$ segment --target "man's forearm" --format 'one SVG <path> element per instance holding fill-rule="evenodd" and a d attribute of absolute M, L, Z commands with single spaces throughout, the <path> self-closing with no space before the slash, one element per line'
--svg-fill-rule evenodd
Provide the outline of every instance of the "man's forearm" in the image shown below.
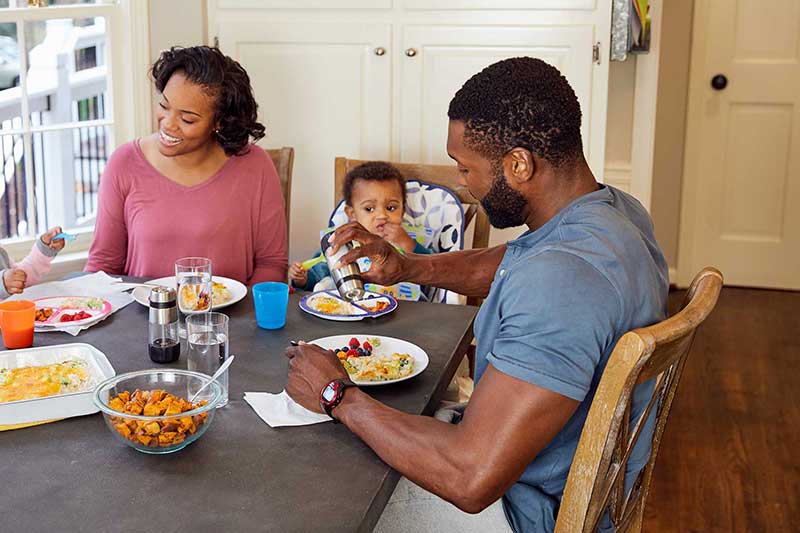
<path fill-rule="evenodd" d="M 470 473 L 468 453 L 460 443 L 459 427 L 429 417 L 409 415 L 391 408 L 373 399 L 361 391 L 354 389 L 348 392 L 344 402 L 334 410 L 333 414 L 380 456 L 382 460 L 406 477 L 431 492 L 461 507 L 466 506 L 464 501 L 469 495 L 469 486 L 475 479 Z"/>
<path fill-rule="evenodd" d="M 485 297 L 488 293 L 496 271 L 505 253 L 506 246 L 502 245 L 497 247 L 429 255 L 419 255 L 413 254 L 408 257 L 408 273 L 407 280 L 423 285 L 428 285 L 442 288 L 468 296 Z"/>

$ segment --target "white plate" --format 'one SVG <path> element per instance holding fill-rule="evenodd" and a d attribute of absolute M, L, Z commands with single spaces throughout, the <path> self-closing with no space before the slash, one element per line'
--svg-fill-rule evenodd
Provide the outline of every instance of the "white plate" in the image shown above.
<path fill-rule="evenodd" d="M 69 359 L 81 359 L 87 362 L 92 381 L 91 386 L 87 391 L 69 393 L 40 398 L 0 403 L 0 425 L 30 423 L 85 415 L 99 412 L 92 399 L 94 386 L 115 375 L 115 371 L 104 354 L 93 346 L 82 343 L 68 344 L 0 352 L 0 368 L 16 368 L 28 366 L 41 366 L 59 363 Z"/>
<path fill-rule="evenodd" d="M 335 350 L 348 344 L 351 338 L 355 337 L 362 343 L 368 338 L 376 338 L 380 340 L 380 346 L 373 348 L 373 353 L 378 355 L 395 353 L 408 354 L 414 359 L 414 371 L 409 375 L 398 379 L 385 381 L 361 381 L 353 380 L 358 386 L 370 386 L 391 384 L 410 379 L 422 373 L 428 365 L 429 358 L 426 352 L 414 344 L 407 341 L 389 337 L 370 335 L 350 335 L 331 336 L 314 340 L 308 342 L 329 350 Z"/>
<path fill-rule="evenodd" d="M 335 321 L 358 321 L 368 318 L 376 318 L 393 312 L 398 306 L 398 302 L 391 295 L 385 295 L 374 292 L 367 292 L 361 300 L 356 302 L 348 302 L 340 297 L 336 290 L 327 290 L 307 294 L 299 301 L 299 307 L 305 312 L 314 316 L 325 319 Z M 344 305 L 350 307 L 351 313 L 346 315 L 327 314 L 319 311 L 314 307 L 314 300 L 321 297 L 332 298 L 339 301 Z M 372 311 L 369 306 L 381 301 L 385 302 L 390 305 L 385 309 L 381 311 Z"/>
<path fill-rule="evenodd" d="M 224 308 L 234 304 L 241 300 L 246 296 L 248 291 L 246 286 L 237 280 L 219 276 L 212 276 L 213 281 L 224 284 L 230 291 L 232 296 L 230 300 L 224 303 L 220 304 L 213 303 L 213 309 L 216 310 Z M 149 307 L 149 296 L 151 287 L 143 286 L 138 286 L 132 291 L 132 295 L 139 304 Z M 174 276 L 170 276 L 152 280 L 145 282 L 148 284 L 165 286 L 166 287 L 176 288 L 176 280 Z"/>

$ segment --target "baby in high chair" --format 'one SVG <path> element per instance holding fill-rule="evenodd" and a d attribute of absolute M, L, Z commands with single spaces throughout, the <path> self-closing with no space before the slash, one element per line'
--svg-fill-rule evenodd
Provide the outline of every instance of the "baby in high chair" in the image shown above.
<path fill-rule="evenodd" d="M 357 221 L 370 232 L 383 238 L 405 253 L 430 254 L 435 252 L 421 244 L 410 235 L 403 226 L 403 219 L 406 197 L 406 188 L 405 179 L 395 167 L 386 162 L 367 162 L 354 168 L 346 175 L 342 192 L 345 203 L 345 212 L 350 221 Z M 289 266 L 289 275 L 293 286 L 299 289 L 313 290 L 318 283 L 330 277 L 330 271 L 327 264 L 323 261 L 306 270 L 298 261 Z"/>
<path fill-rule="evenodd" d="M 30 252 L 24 259 L 17 263 L 11 260 L 6 250 L 0 247 L 0 276 L 2 276 L 2 284 L 0 284 L 0 300 L 4 300 L 11 295 L 22 293 L 24 289 L 39 282 L 45 274 L 49 272 L 53 258 L 64 248 L 65 242 L 64 238 L 52 239 L 62 231 L 61 227 L 55 227 L 50 229 L 35 242 Z"/>

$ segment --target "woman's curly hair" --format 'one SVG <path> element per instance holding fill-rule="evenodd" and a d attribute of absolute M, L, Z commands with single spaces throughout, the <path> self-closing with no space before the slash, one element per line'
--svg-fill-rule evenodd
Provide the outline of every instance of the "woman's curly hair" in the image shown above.
<path fill-rule="evenodd" d="M 240 64 L 224 54 L 217 48 L 205 46 L 182 47 L 176 46 L 162 52 L 159 58 L 152 66 L 151 73 L 158 91 L 162 93 L 173 73 L 182 72 L 188 80 L 204 88 L 207 93 L 216 98 L 216 107 L 214 121 L 218 126 L 215 132 L 215 138 L 228 156 L 240 154 L 248 145 L 251 138 L 256 141 L 265 136 L 265 126 L 257 121 L 258 106 L 254 97 L 248 74 Z"/>

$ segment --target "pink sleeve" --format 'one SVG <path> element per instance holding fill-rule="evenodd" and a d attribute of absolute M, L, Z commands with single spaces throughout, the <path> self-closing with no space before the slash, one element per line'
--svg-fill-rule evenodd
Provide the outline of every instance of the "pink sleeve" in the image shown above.
<path fill-rule="evenodd" d="M 112 156 L 101 177 L 99 190 L 98 207 L 94 236 L 89 255 L 84 271 L 91 272 L 103 271 L 109 274 L 124 274 L 127 256 L 127 228 L 125 218 L 125 195 L 122 191 L 120 185 L 122 177 L 121 172 L 125 165 L 124 157 L 116 153 Z"/>
<path fill-rule="evenodd" d="M 22 260 L 13 266 L 26 272 L 25 286 L 28 287 L 38 283 L 44 275 L 50 271 L 51 263 L 54 257 L 45 255 L 38 247 L 38 238 L 32 248 L 31 252 Z"/>
<path fill-rule="evenodd" d="M 265 176 L 265 185 L 262 189 L 262 194 L 259 212 L 259 219 L 256 226 L 254 247 L 255 255 L 255 266 L 253 274 L 248 281 L 248 285 L 266 281 L 275 281 L 286 282 L 288 267 L 288 247 L 284 203 L 278 175 L 271 158 L 265 156 L 264 172 Z"/>

